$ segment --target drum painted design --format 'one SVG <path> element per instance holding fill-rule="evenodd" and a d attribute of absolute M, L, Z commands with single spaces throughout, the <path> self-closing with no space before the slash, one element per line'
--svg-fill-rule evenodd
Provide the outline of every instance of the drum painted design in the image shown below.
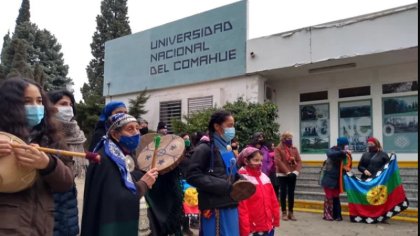
<path fill-rule="evenodd" d="M 180 137 L 175 135 L 166 135 L 162 137 L 161 142 L 158 151 L 156 159 L 156 167 L 160 174 L 164 174 L 174 169 L 179 163 L 182 159 L 183 154 L 185 149 L 185 144 L 184 140 Z M 140 169 L 144 171 L 148 171 L 150 169 L 153 157 L 153 153 L 155 149 L 154 142 L 151 142 L 142 150 L 138 156 L 137 161 Z"/>

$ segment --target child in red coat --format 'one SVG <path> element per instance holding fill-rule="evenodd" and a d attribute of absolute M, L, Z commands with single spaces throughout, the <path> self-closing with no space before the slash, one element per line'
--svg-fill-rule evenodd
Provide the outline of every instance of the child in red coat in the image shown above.
<path fill-rule="evenodd" d="M 275 192 L 269 178 L 261 170 L 263 157 L 261 152 L 257 148 L 251 147 L 247 147 L 238 155 L 245 161 L 245 167 L 240 168 L 239 173 L 249 181 L 256 185 L 256 192 L 252 197 L 240 202 L 238 208 L 239 212 L 240 234 L 242 236 L 256 235 L 273 236 L 275 227 L 279 227 L 280 223 L 280 209 Z"/>

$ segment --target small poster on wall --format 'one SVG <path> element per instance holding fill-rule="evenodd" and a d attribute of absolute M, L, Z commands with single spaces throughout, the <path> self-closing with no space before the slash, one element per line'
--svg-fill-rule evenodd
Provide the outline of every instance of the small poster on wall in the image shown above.
<path fill-rule="evenodd" d="M 300 123 L 301 153 L 324 153 L 329 147 L 329 104 L 312 104 L 310 105 L 304 105 L 300 106 Z"/>
<path fill-rule="evenodd" d="M 396 97 L 384 98 L 383 101 L 383 137 L 384 149 L 389 152 L 393 152 L 418 153 L 418 95 L 415 96 Z"/>
<path fill-rule="evenodd" d="M 349 142 L 349 149 L 355 152 L 365 152 L 367 149 L 367 139 L 372 136 L 372 117 L 371 100 L 364 100 L 360 101 L 340 102 L 339 105 L 339 136 L 344 136 L 348 138 Z"/>

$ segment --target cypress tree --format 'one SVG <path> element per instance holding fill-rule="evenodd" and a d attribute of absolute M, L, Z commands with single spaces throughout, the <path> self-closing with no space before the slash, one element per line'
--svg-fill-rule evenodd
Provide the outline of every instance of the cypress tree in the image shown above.
<path fill-rule="evenodd" d="M 29 0 L 22 0 L 22 2 L 21 6 L 19 10 L 19 14 L 16 20 L 16 26 L 18 26 L 25 22 L 29 22 L 30 20 L 30 4 Z"/>
<path fill-rule="evenodd" d="M 0 78 L 9 76 L 13 69 L 13 75 L 21 74 L 40 82 L 46 90 L 64 89 L 73 84 L 71 79 L 67 77 L 68 71 L 68 66 L 64 64 L 63 54 L 61 51 L 61 46 L 55 37 L 46 29 L 40 30 L 36 24 L 30 22 L 30 5 L 29 0 L 23 0 L 16 21 L 16 26 L 11 40 L 20 39 L 25 46 L 22 46 L 18 43 L 7 43 L 6 39 L 11 37 L 8 35 L 5 36 L 1 57 Z M 21 53 L 15 58 L 14 52 L 19 52 L 23 47 L 26 50 L 25 57 L 23 57 Z M 29 65 L 29 71 L 21 62 L 22 57 L 25 58 L 27 67 Z M 13 61 L 17 61 L 13 67 Z M 10 48 L 19 46 L 21 48 Z M 31 70 L 32 74 L 28 74 Z M 23 71 L 18 71 L 22 69 Z"/>
<path fill-rule="evenodd" d="M 119 37 L 131 34 L 131 29 L 129 25 L 129 21 L 127 15 L 128 10 L 127 5 L 127 0 L 103 0 L 101 3 L 101 14 L 96 17 L 97 26 L 92 38 L 91 51 L 94 58 L 89 63 L 87 67 L 88 83 L 84 84 L 81 90 L 84 101 L 90 100 L 90 97 L 100 98 L 99 102 L 104 103 L 104 99 L 102 97 L 103 92 L 104 68 L 105 42 Z"/>
<path fill-rule="evenodd" d="M 101 110 L 105 103 L 103 95 L 104 67 L 105 42 L 119 37 L 131 34 L 131 30 L 129 25 L 129 21 L 127 15 L 128 10 L 127 5 L 127 0 L 102 0 L 101 5 L 101 14 L 96 17 L 97 26 L 92 38 L 91 51 L 93 58 L 89 63 L 86 69 L 88 79 L 88 83 L 85 83 L 81 89 L 84 102 L 80 102 L 78 105 L 78 111 L 77 120 L 79 125 L 89 137 L 94 127 L 93 123 L 97 121 Z"/>
<path fill-rule="evenodd" d="M 19 75 L 21 75 L 28 78 L 33 78 L 33 76 L 32 71 L 30 66 L 27 62 L 27 58 L 25 41 L 20 39 L 13 39 L 9 48 L 8 49 L 8 53 L 9 55 L 13 55 L 13 58 L 11 64 L 11 68 L 9 73 L 7 77 L 11 77 Z"/>

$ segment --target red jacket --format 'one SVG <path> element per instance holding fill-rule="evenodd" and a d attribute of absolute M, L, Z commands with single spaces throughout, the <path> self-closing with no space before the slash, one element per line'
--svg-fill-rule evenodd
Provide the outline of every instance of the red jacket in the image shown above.
<path fill-rule="evenodd" d="M 260 171 L 254 171 L 247 168 L 241 168 L 238 172 L 249 181 L 256 185 L 256 190 L 255 194 L 246 200 L 240 202 L 238 208 L 239 212 L 240 234 L 242 236 L 248 236 L 250 233 L 257 232 L 271 231 L 275 227 L 279 227 L 280 223 L 280 209 L 275 192 L 269 178 L 265 174 Z"/>

